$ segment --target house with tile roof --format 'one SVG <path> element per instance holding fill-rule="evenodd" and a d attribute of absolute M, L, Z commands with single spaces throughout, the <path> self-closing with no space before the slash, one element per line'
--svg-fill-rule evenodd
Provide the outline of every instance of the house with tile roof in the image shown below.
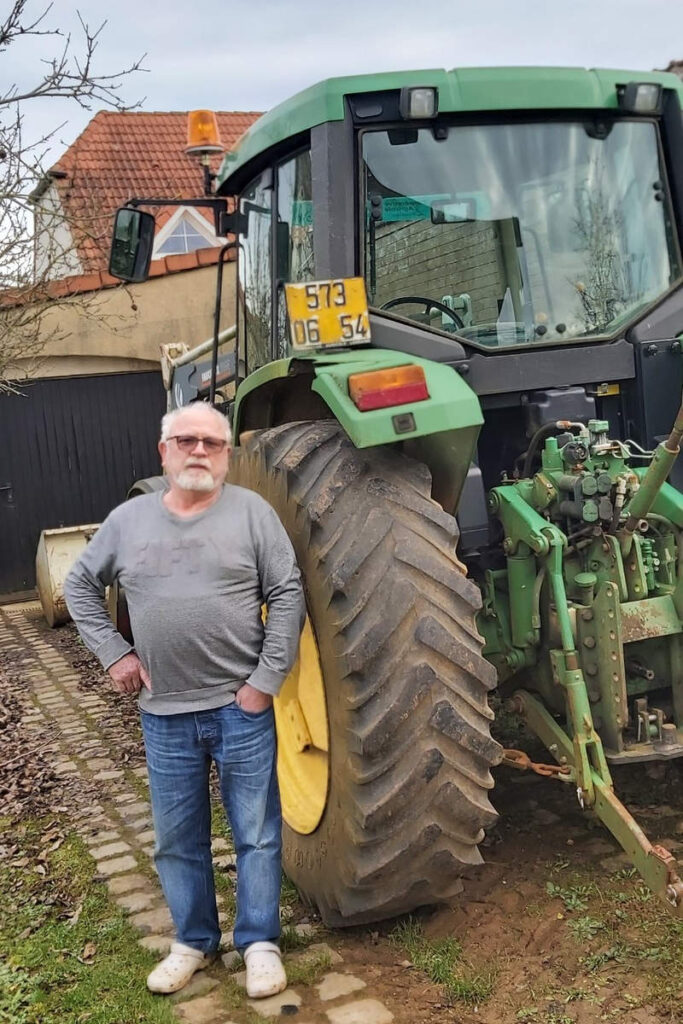
<path fill-rule="evenodd" d="M 49 282 L 41 289 L 50 308 L 43 319 L 46 341 L 37 372 L 28 359 L 16 365 L 16 377 L 55 377 L 153 370 L 159 367 L 160 345 L 174 342 L 194 346 L 212 333 L 215 266 L 223 240 L 215 236 L 211 212 L 182 205 L 182 200 L 203 194 L 203 171 L 196 158 L 187 155 L 187 112 L 130 112 L 100 111 L 36 186 L 32 194 L 35 223 L 35 279 Z M 111 232 L 115 210 L 133 196 L 178 199 L 178 206 L 147 207 L 156 217 L 157 230 L 149 280 L 140 286 L 123 286 L 107 272 Z M 222 146 L 228 151 L 260 114 L 228 111 L 216 113 Z M 223 291 L 224 323 L 234 322 L 234 269 L 226 267 Z M 211 157 L 211 171 L 216 171 L 222 155 Z"/>
<path fill-rule="evenodd" d="M 195 197 L 202 193 L 202 172 L 196 159 L 184 153 L 187 142 L 187 112 L 132 112 L 100 111 L 40 182 L 33 193 L 36 244 L 35 261 L 37 275 L 47 272 L 51 278 L 106 272 L 112 223 L 115 210 L 133 196 L 175 199 Z M 211 212 L 180 206 L 149 208 L 157 217 L 157 236 L 153 257 L 191 253 L 221 244 L 214 234 Z M 222 146 L 228 151 L 260 114 L 253 112 L 217 112 L 217 119 Z M 220 161 L 220 154 L 212 157 L 214 172 Z"/>

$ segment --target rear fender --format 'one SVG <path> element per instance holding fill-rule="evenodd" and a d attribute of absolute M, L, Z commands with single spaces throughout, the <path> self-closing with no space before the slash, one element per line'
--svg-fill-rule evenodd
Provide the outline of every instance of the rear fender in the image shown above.
<path fill-rule="evenodd" d="M 449 512 L 454 513 L 474 452 L 483 417 L 478 398 L 458 373 L 449 366 L 396 351 L 371 349 L 319 355 L 314 358 L 277 360 L 257 370 L 242 383 L 237 391 L 234 414 L 234 428 L 237 445 L 242 432 L 274 426 L 287 422 L 325 418 L 332 414 L 358 449 L 399 443 L 407 454 L 427 464 L 432 474 L 434 498 Z M 360 412 L 349 396 L 348 378 L 351 374 L 411 364 L 423 367 L 430 398 L 390 408 Z"/>

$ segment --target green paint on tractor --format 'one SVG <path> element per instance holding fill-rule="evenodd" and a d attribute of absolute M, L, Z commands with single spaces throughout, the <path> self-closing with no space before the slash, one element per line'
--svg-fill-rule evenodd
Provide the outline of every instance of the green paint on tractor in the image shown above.
<path fill-rule="evenodd" d="M 639 82 L 656 83 L 678 91 L 683 98 L 683 83 L 674 75 L 661 72 L 625 71 L 604 69 L 499 67 L 495 68 L 429 69 L 332 78 L 309 87 L 267 112 L 250 127 L 224 159 L 217 178 L 217 192 L 227 191 L 225 186 L 231 176 L 267 150 L 320 124 L 344 120 L 347 97 L 414 86 L 438 88 L 440 113 L 470 113 L 515 111 L 616 109 L 618 102 L 617 89 L 636 77 Z"/>

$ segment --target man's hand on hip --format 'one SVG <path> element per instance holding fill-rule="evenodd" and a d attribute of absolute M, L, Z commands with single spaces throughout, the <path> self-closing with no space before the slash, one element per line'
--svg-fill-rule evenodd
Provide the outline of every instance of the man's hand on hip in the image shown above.
<path fill-rule="evenodd" d="M 254 714 L 264 711 L 272 705 L 273 699 L 271 695 L 266 694 L 245 682 L 238 691 L 235 698 L 238 706 L 246 712 Z"/>
<path fill-rule="evenodd" d="M 112 688 L 122 694 L 126 693 L 135 694 L 144 686 L 151 691 L 151 680 L 140 660 L 135 653 L 129 653 L 111 665 L 107 671 L 112 681 Z"/>

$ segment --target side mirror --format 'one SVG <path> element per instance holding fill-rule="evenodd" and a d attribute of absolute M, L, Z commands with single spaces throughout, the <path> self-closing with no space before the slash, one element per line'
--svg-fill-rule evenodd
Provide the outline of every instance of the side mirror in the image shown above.
<path fill-rule="evenodd" d="M 133 283 L 138 283 L 147 280 L 153 248 L 155 229 L 155 221 L 153 215 L 131 207 L 123 207 L 116 211 L 109 264 L 109 273 L 116 278 Z"/>

